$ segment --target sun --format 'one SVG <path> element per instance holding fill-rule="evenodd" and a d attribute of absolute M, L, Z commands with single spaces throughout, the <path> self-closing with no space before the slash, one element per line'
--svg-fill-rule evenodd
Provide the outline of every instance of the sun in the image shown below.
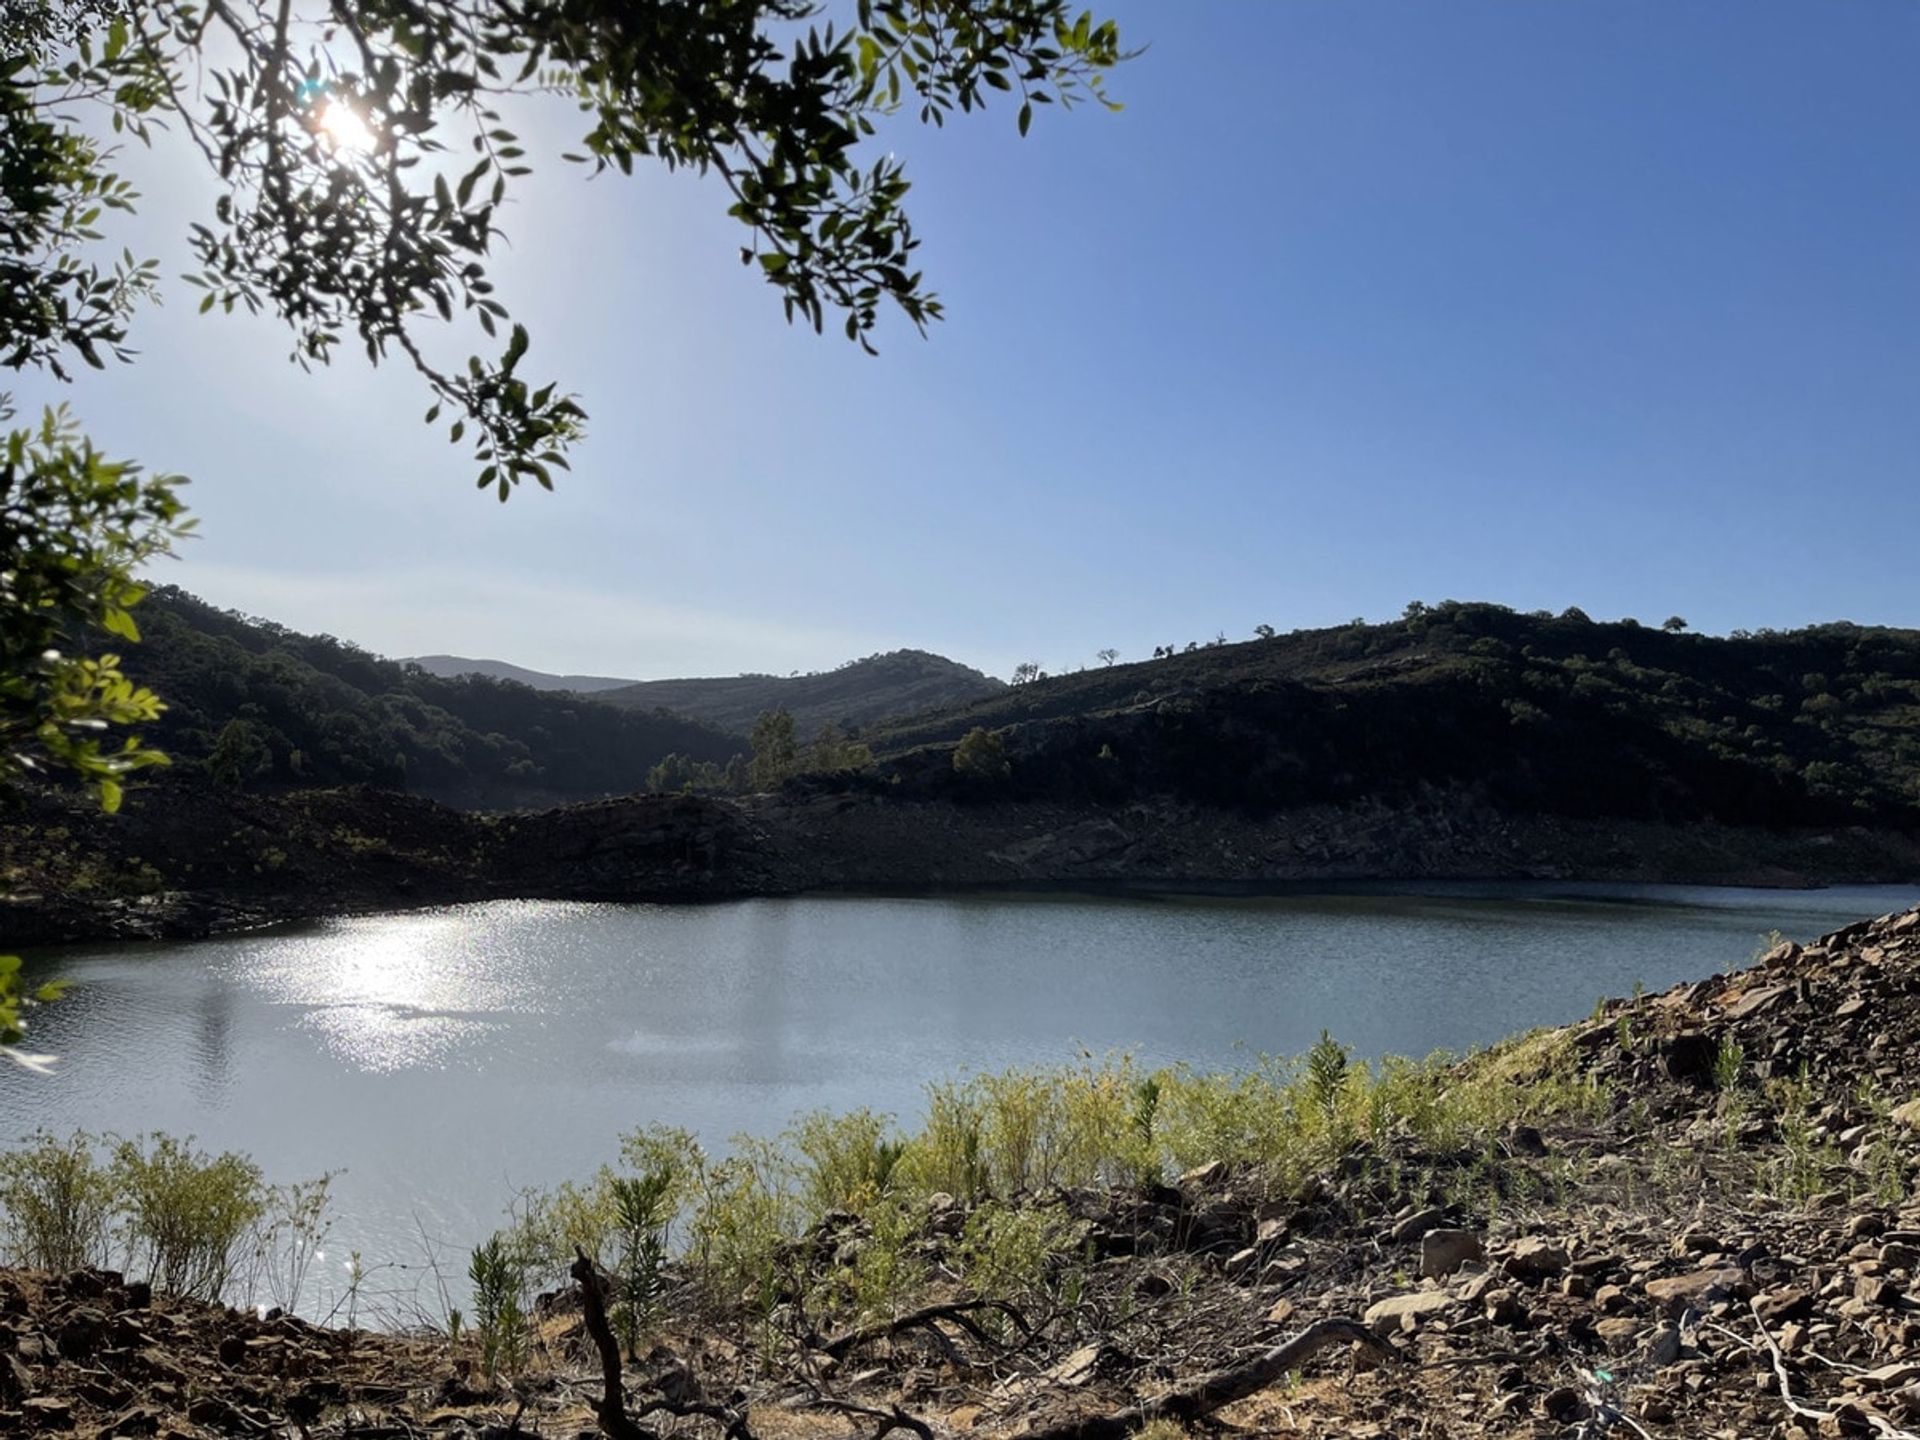
<path fill-rule="evenodd" d="M 315 123 L 315 131 L 332 154 L 365 154 L 375 150 L 378 138 L 366 121 L 345 102 L 330 98 L 323 103 Z"/>

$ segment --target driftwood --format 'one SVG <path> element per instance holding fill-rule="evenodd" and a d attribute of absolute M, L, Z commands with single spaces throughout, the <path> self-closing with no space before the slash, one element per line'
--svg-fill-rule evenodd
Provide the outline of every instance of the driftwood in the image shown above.
<path fill-rule="evenodd" d="M 1247 1363 L 1211 1373 L 1190 1385 L 1120 1411 L 1020 1431 L 1012 1440 L 1122 1440 L 1159 1418 L 1188 1424 L 1272 1385 L 1323 1349 L 1346 1340 L 1388 1360 L 1403 1361 L 1406 1357 L 1364 1325 L 1353 1320 L 1334 1318 L 1315 1322 L 1290 1341 L 1266 1351 Z"/>
<path fill-rule="evenodd" d="M 608 1321 L 598 1275 L 584 1251 L 578 1250 L 569 1272 L 580 1287 L 584 1325 L 600 1356 L 602 1373 L 602 1396 L 591 1403 L 600 1430 L 611 1440 L 659 1440 L 657 1433 L 637 1423 L 628 1411 L 619 1348 Z M 682 1418 L 704 1417 L 722 1426 L 729 1440 L 754 1440 L 743 1413 L 722 1406 L 700 1402 L 676 1402 L 657 1395 L 641 1402 L 639 1415 L 663 1413 Z"/>
<path fill-rule="evenodd" d="M 995 1343 L 971 1317 L 981 1311 L 993 1311 L 1005 1315 L 1025 1334 L 1030 1336 L 1032 1332 L 1024 1317 L 1011 1306 L 999 1301 L 975 1300 L 927 1306 L 890 1320 L 856 1328 L 820 1343 L 815 1349 L 838 1360 L 854 1350 L 915 1328 L 932 1327 L 942 1320 L 954 1323 L 978 1341 L 990 1345 Z"/>
<path fill-rule="evenodd" d="M 1749 1304 L 1758 1327 L 1760 1336 L 1769 1354 L 1783 1404 L 1790 1413 L 1798 1417 L 1816 1422 L 1836 1420 L 1839 1416 L 1839 1411 L 1822 1409 L 1802 1403 L 1793 1396 L 1784 1354 L 1769 1332 L 1756 1301 L 1750 1300 Z M 1879 1434 L 1890 1440 L 1920 1440 L 1912 1431 L 1901 1429 L 1871 1410 L 1859 1409 L 1857 1413 Z"/>

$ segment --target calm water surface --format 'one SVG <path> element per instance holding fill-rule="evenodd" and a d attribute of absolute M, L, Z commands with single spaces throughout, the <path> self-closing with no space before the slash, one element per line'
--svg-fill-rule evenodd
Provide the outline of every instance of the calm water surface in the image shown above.
<path fill-rule="evenodd" d="M 350 920 L 192 944 L 111 946 L 36 957 L 34 969 L 75 981 L 71 997 L 41 1014 L 34 1039 L 63 1058 L 52 1080 L 16 1073 L 0 1081 L 0 1136 L 47 1128 L 195 1134 L 204 1147 L 245 1149 L 277 1180 L 337 1171 L 333 1251 L 392 1259 L 421 1252 L 423 1235 L 459 1250 L 495 1226 L 515 1189 L 586 1174 L 613 1155 L 618 1134 L 653 1121 L 685 1125 L 716 1145 L 738 1132 L 772 1133 L 806 1109 L 869 1107 L 913 1119 L 927 1079 L 1126 1049 L 1145 1062 L 1228 1067 L 1309 1045 L 1323 1026 L 1364 1054 L 1468 1047 L 1528 1026 L 1577 1018 L 1601 995 L 1660 987 L 1745 964 L 1766 931 L 1802 938 L 1920 901 L 1918 890 L 1856 887 L 1813 892 L 1503 885 L 1226 900 L 979 896 L 927 899 L 823 898 L 747 901 L 695 908 L 506 902 Z"/>

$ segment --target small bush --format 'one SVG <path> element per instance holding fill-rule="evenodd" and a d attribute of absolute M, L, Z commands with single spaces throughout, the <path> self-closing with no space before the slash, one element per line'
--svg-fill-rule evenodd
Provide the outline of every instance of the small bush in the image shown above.
<path fill-rule="evenodd" d="M 966 780 L 981 785 L 991 785 L 1006 781 L 1011 776 L 1011 767 L 1003 738 L 997 733 L 988 731 L 983 727 L 974 727 L 956 745 L 952 758 L 952 765 L 956 774 Z"/>
<path fill-rule="evenodd" d="M 219 1298 L 255 1225 L 266 1213 L 267 1195 L 259 1169 L 243 1156 L 227 1152 L 214 1158 L 191 1149 L 191 1142 L 162 1135 L 117 1143 L 110 1166 L 112 1190 L 123 1208 L 124 1236 L 131 1269 L 144 1270 L 156 1289 L 211 1300 Z"/>
<path fill-rule="evenodd" d="M 1051 1283 L 1057 1262 L 1079 1244 L 1086 1228 L 1057 1208 L 1016 1208 L 997 1202 L 987 1202 L 971 1213 L 953 1253 L 957 1267 L 969 1287 L 982 1297 L 1018 1303 L 1051 1293 Z"/>
<path fill-rule="evenodd" d="M 107 1172 L 96 1162 L 94 1138 L 78 1132 L 63 1142 L 45 1133 L 34 1136 L 30 1147 L 0 1155 L 0 1215 L 4 1215 L 9 1258 L 18 1265 L 64 1272 L 105 1261 L 114 1190 Z"/>
<path fill-rule="evenodd" d="M 862 1210 L 888 1192 L 905 1146 L 889 1118 L 861 1109 L 840 1117 L 821 1110 L 803 1117 L 787 1132 L 786 1140 L 797 1156 L 802 1201 L 811 1220 L 835 1209 Z"/>
<path fill-rule="evenodd" d="M 525 1317 L 521 1302 L 522 1272 L 513 1255 L 513 1248 L 507 1238 L 498 1233 L 471 1252 L 469 1270 L 474 1310 L 474 1328 L 480 1344 L 482 1371 L 490 1379 L 501 1373 L 516 1374 L 525 1361 Z"/>
<path fill-rule="evenodd" d="M 621 1252 L 618 1273 L 621 1295 L 611 1320 L 630 1357 L 637 1356 L 641 1338 L 655 1321 L 664 1286 L 668 1229 L 673 1218 L 672 1193 L 675 1178 L 670 1168 L 661 1163 L 635 1177 L 614 1176 L 610 1183 L 618 1225 Z"/>

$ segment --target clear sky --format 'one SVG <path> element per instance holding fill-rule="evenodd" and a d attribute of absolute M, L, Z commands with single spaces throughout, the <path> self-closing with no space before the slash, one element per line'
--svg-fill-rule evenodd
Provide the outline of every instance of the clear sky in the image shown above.
<path fill-rule="evenodd" d="M 511 214 L 502 288 L 535 334 L 527 371 L 561 376 L 592 413 L 591 435 L 557 494 L 527 491 L 503 506 L 472 488 L 469 456 L 419 425 L 427 399 L 409 372 L 355 362 L 312 377 L 284 364 L 289 339 L 269 322 L 198 316 L 184 286 L 136 327 L 139 363 L 67 386 L 15 386 L 28 405 L 63 393 L 109 450 L 187 474 L 203 533 L 163 575 L 213 601 L 397 655 L 444 650 L 554 670 L 640 676 L 822 668 L 874 650 L 921 645 L 1003 674 L 1022 658 L 1069 669 L 1110 645 L 1134 659 L 1158 644 L 1396 614 L 1409 599 L 1478 599 L 1727 629 L 1838 619 L 1920 626 L 1920 6 L 1903 0 L 1445 0 L 1124 0 L 1107 10 L 1146 52 L 1112 81 L 1126 112 L 1043 113 L 1023 142 L 1007 108 L 931 131 L 904 122 L 885 138 L 909 163 L 923 262 L 950 315 L 925 342 L 895 324 L 876 359 L 783 323 L 776 295 L 737 263 L 738 236 L 713 185 L 660 172 L 592 182 L 553 159 Z M 177 234 L 209 183 L 177 157 L 144 174 L 150 203 L 130 243 L 185 269 Z"/>

